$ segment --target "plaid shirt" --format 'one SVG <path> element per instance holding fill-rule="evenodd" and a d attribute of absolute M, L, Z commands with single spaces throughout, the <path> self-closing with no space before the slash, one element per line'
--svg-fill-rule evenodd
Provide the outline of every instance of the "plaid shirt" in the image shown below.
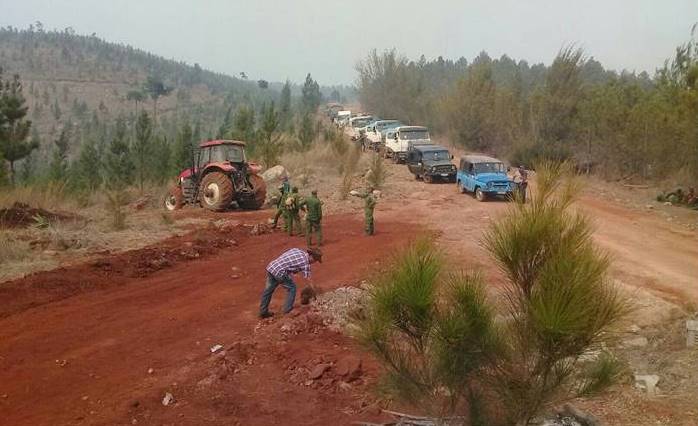
<path fill-rule="evenodd" d="M 284 253 L 276 259 L 270 262 L 267 267 L 266 270 L 276 278 L 281 279 L 287 275 L 302 272 L 306 279 L 310 277 L 311 271 L 308 252 L 297 248 L 292 248 Z"/>

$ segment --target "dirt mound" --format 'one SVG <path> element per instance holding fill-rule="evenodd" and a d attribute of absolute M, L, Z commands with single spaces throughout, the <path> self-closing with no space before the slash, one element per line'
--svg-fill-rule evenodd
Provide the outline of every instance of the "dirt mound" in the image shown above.
<path fill-rule="evenodd" d="M 34 208 L 24 203 L 16 202 L 10 208 L 0 209 L 0 228 L 22 228 L 37 223 L 37 220 L 44 220 L 51 222 L 77 219 L 77 216 L 52 212 L 39 208 Z"/>
<path fill-rule="evenodd" d="M 184 262 L 206 257 L 224 248 L 237 246 L 240 239 L 249 238 L 249 232 L 246 227 L 239 225 L 219 227 L 212 225 L 206 228 L 194 231 L 186 235 L 170 238 L 155 245 L 114 255 L 107 252 L 104 257 L 68 268 L 63 268 L 32 274 L 24 278 L 4 283 L 0 289 L 0 298 L 9 302 L 0 306 L 0 319 L 28 308 L 42 305 L 93 290 L 104 289 L 120 285 L 131 279 L 144 278 L 156 272 Z"/>

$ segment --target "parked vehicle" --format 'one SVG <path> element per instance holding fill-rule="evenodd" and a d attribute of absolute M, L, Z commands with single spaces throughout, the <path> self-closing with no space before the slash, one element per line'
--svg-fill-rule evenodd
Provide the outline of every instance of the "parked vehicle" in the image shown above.
<path fill-rule="evenodd" d="M 382 143 L 382 131 L 390 129 L 403 125 L 399 120 L 378 120 L 368 126 L 363 134 L 364 139 L 363 143 L 366 148 L 377 152 L 380 151 Z"/>
<path fill-rule="evenodd" d="M 335 124 L 340 128 L 344 126 L 346 123 L 351 117 L 351 111 L 347 110 L 341 110 L 343 111 L 338 111 L 336 116 L 334 120 Z"/>
<path fill-rule="evenodd" d="M 338 103 L 328 103 L 326 106 L 326 112 L 328 117 L 332 120 L 336 117 L 338 111 L 346 109 L 344 107 L 344 106 Z"/>
<path fill-rule="evenodd" d="M 428 128 L 420 126 L 400 126 L 395 128 L 387 130 L 385 134 L 384 153 L 384 158 L 392 158 L 395 163 L 405 162 L 408 152 L 410 145 L 431 145 L 431 141 Z"/>
<path fill-rule="evenodd" d="M 352 141 L 358 140 L 360 136 L 360 131 L 359 129 L 364 127 L 374 121 L 376 121 L 374 117 L 370 115 L 363 115 L 351 118 L 350 117 L 348 125 L 345 128 L 345 133 L 349 136 Z"/>
<path fill-rule="evenodd" d="M 450 182 L 454 182 L 456 178 L 456 166 L 451 163 L 453 157 L 447 149 L 441 146 L 435 145 L 409 145 L 406 163 L 410 172 L 414 174 L 416 179 L 423 179 L 426 183 L 431 183 L 435 180 L 440 180 Z"/>
<path fill-rule="evenodd" d="M 234 201 L 243 209 L 260 209 L 264 203 L 266 196 L 266 184 L 260 175 L 261 167 L 254 163 L 247 162 L 244 149 L 245 142 L 229 140 L 215 140 L 202 143 L 192 153 L 191 161 L 192 166 L 179 174 L 176 184 L 171 187 L 164 201 L 164 205 L 167 210 L 175 210 L 180 208 L 185 204 L 199 204 L 210 210 L 217 211 L 222 211 L 229 208 Z"/>
<path fill-rule="evenodd" d="M 507 174 L 507 169 L 503 162 L 495 158 L 482 155 L 468 155 L 461 157 L 456 178 L 456 182 L 461 193 L 471 192 L 478 201 L 484 201 L 489 197 L 505 197 L 510 198 L 515 187 L 514 183 L 510 179 Z"/>

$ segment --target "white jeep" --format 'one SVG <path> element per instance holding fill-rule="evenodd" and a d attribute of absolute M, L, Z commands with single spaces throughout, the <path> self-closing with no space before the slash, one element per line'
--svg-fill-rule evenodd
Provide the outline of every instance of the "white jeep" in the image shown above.
<path fill-rule="evenodd" d="M 359 129 L 364 127 L 374 121 L 374 117 L 369 115 L 361 115 L 356 117 L 350 118 L 349 121 L 344 130 L 345 134 L 350 137 L 351 140 L 354 141 L 358 140 L 360 136 L 360 131 Z"/>
<path fill-rule="evenodd" d="M 385 143 L 384 158 L 392 158 L 395 163 L 405 162 L 409 148 L 414 145 L 430 145 L 431 141 L 428 128 L 420 126 L 400 126 L 387 131 L 385 135 Z"/>
<path fill-rule="evenodd" d="M 367 127 L 364 133 L 364 139 L 362 142 L 366 149 L 373 150 L 379 153 L 383 140 L 383 132 L 399 126 L 402 124 L 397 120 L 378 120 Z"/>

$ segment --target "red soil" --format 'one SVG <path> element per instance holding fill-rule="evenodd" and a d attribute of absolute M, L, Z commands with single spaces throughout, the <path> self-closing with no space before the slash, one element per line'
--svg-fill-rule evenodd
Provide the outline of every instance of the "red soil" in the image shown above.
<path fill-rule="evenodd" d="M 366 396 L 377 375 L 377 367 L 346 337 L 321 326 L 303 307 L 296 310 L 298 316 L 261 322 L 256 319 L 266 263 L 287 248 L 305 244 L 303 240 L 278 233 L 252 236 L 249 227 L 239 225 L 222 229 L 206 229 L 141 250 L 106 257 L 89 263 L 42 273 L 0 285 L 0 423 L 9 425 L 120 424 L 216 424 L 266 425 L 270 424 L 307 425 L 348 424 L 355 420 L 376 419 L 376 408 Z M 348 216 L 328 217 L 323 263 L 314 265 L 314 283 L 325 290 L 356 282 L 410 237 L 401 223 L 379 223 L 376 237 L 363 237 L 361 223 Z M 308 382 L 305 375 L 319 363 L 334 363 L 351 353 L 363 359 L 363 375 L 349 386 L 341 386 L 333 365 L 320 380 Z M 278 311 L 285 295 L 279 288 L 271 307 Z M 162 406 L 164 392 L 171 392 L 177 401 L 173 405 Z M 223 353 L 211 354 L 209 348 L 216 344 L 224 345 Z M 281 326 L 294 321 L 294 333 L 283 332 Z M 244 216 L 245 221 L 265 213 Z"/>

